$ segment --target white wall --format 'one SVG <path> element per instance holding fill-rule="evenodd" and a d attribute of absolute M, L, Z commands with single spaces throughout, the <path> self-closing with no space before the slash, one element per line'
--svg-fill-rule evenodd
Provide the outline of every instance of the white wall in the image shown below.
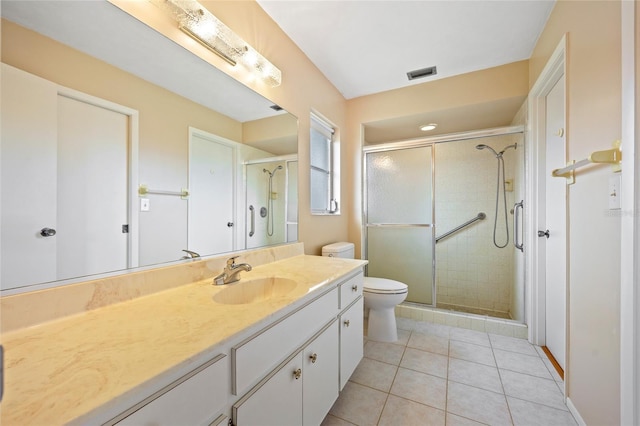
<path fill-rule="evenodd" d="M 567 396 L 587 425 L 620 424 L 620 259 L 621 221 L 619 215 L 608 210 L 608 180 L 613 173 L 608 165 L 587 168 L 578 172 L 575 184 L 569 187 L 569 255 L 568 336 L 569 348 L 566 374 Z M 563 36 L 567 34 L 567 136 L 568 158 L 578 160 L 588 157 L 591 152 L 610 148 L 613 141 L 621 138 L 621 1 L 558 1 L 536 46 L 530 60 L 530 87 L 534 84 L 547 61 Z"/>

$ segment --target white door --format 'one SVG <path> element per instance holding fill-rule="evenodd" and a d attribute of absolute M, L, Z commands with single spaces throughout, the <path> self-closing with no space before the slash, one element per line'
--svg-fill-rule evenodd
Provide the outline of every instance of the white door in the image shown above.
<path fill-rule="evenodd" d="M 188 249 L 204 255 L 234 251 L 234 214 L 235 196 L 234 173 L 234 147 L 215 141 L 213 137 L 209 137 L 199 133 L 192 133 L 190 140 L 189 169 L 189 187 L 190 191 L 188 213 Z"/>
<path fill-rule="evenodd" d="M 542 236 L 546 241 L 545 307 L 545 325 L 546 346 L 564 371 L 565 368 L 566 326 L 566 270 L 567 257 L 566 246 L 567 233 L 566 212 L 567 200 L 566 179 L 551 176 L 552 170 L 564 166 L 566 161 L 565 126 L 565 80 L 563 75 L 547 96 L 546 101 L 546 181 L 545 189 L 546 223 L 544 231 L 548 231 L 548 236 Z"/>
<path fill-rule="evenodd" d="M 128 250 L 128 232 L 123 232 L 123 225 L 128 225 L 128 170 L 128 116 L 105 108 L 62 96 L 58 96 L 58 135 L 57 154 L 58 164 L 57 241 L 57 279 L 65 279 L 127 268 Z"/>
<path fill-rule="evenodd" d="M 6 289 L 56 280 L 56 236 L 44 237 L 40 233 L 43 228 L 56 229 L 56 206 L 57 185 L 55 177 L 57 172 L 56 145 L 56 105 L 57 86 L 50 82 L 2 63 L 1 82 L 1 185 L 2 202 L 1 207 L 1 288 Z"/>
<path fill-rule="evenodd" d="M 2 69 L 1 159 L 2 187 L 1 233 L 2 289 L 13 288 L 127 268 L 128 234 L 122 234 L 122 225 L 127 224 L 128 148 L 129 121 L 126 115 L 58 95 L 59 87 L 54 83 L 3 64 Z"/>

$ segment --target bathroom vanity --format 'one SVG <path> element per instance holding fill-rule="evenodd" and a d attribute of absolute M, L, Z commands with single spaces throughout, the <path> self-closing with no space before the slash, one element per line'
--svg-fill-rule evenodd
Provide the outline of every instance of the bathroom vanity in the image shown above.
<path fill-rule="evenodd" d="M 212 269 L 210 278 L 2 334 L 5 353 L 5 393 L 0 412 L 2 425 L 21 424 L 209 424 L 261 425 L 320 424 L 362 357 L 363 349 L 363 310 L 362 287 L 365 261 L 299 255 L 254 267 L 251 272 L 243 272 L 240 283 L 214 287 L 211 276 L 220 271 Z"/>

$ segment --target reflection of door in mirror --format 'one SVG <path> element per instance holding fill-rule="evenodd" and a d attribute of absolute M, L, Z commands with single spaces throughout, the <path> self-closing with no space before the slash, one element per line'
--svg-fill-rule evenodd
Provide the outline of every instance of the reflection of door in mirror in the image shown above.
<path fill-rule="evenodd" d="M 48 81 L 3 64 L 2 71 L 2 193 L 2 290 L 28 285 L 128 268 L 128 235 L 122 227 L 129 223 L 127 205 L 129 130 L 129 116 L 101 106 L 81 94 L 69 92 Z"/>
<path fill-rule="evenodd" d="M 201 254 L 223 253 L 236 250 L 233 228 L 234 224 L 235 189 L 234 178 L 235 172 L 234 147 L 213 135 L 192 129 L 190 136 L 189 165 L 189 185 L 190 191 L 188 211 L 188 249 Z"/>

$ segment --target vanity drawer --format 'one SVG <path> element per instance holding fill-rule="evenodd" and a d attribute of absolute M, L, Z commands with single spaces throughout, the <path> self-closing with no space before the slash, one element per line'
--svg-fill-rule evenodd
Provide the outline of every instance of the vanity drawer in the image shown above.
<path fill-rule="evenodd" d="M 336 316 L 338 312 L 338 289 L 334 288 L 329 292 L 310 302 L 284 318 L 235 346 L 231 349 L 232 363 L 232 391 L 234 395 L 239 395 L 260 379 L 282 360 L 284 354 L 290 354 L 302 344 L 330 319 Z"/>
<path fill-rule="evenodd" d="M 346 281 L 339 286 L 340 292 L 340 309 L 343 309 L 348 306 L 359 297 L 361 296 L 363 291 L 364 277 L 362 271 L 360 273 Z"/>
<path fill-rule="evenodd" d="M 120 421 L 117 425 L 179 424 L 199 425 L 210 424 L 215 417 L 226 405 L 228 392 L 229 364 L 229 357 L 221 354 L 205 364 L 149 397 L 130 410 L 132 413 Z"/>

